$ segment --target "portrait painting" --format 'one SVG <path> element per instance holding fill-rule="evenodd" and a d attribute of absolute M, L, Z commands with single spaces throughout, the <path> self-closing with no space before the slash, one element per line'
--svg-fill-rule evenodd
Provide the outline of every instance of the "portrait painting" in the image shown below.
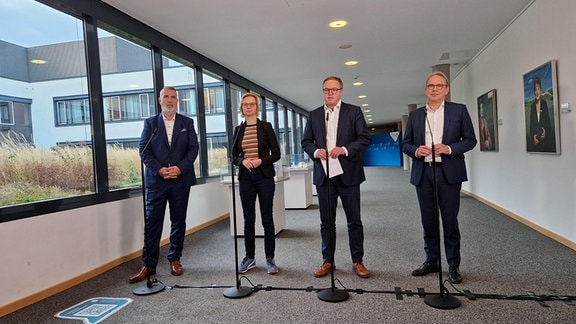
<path fill-rule="evenodd" d="M 560 154 L 560 143 L 559 114 L 557 86 L 556 60 L 552 60 L 530 71 L 523 76 L 524 90 L 524 104 L 526 135 L 526 148 L 528 153 Z"/>
<path fill-rule="evenodd" d="M 477 98 L 478 116 L 479 147 L 481 151 L 489 151 L 498 152 L 497 106 L 496 95 L 496 89 L 493 89 Z"/>

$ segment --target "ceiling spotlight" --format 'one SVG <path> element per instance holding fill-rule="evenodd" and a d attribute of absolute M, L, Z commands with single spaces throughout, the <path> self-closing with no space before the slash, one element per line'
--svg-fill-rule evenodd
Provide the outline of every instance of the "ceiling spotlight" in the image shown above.
<path fill-rule="evenodd" d="M 39 59 L 33 59 L 29 61 L 33 64 L 43 64 L 47 63 L 47 61 Z"/>
<path fill-rule="evenodd" d="M 335 20 L 337 21 L 333 21 L 328 24 L 330 28 L 341 28 L 347 25 L 348 23 L 347 21 L 343 20 Z"/>
<path fill-rule="evenodd" d="M 353 85 L 355 86 L 359 86 L 365 84 L 362 82 L 354 82 Z"/>
<path fill-rule="evenodd" d="M 352 66 L 358 64 L 358 61 L 351 60 L 353 61 L 348 61 L 344 63 L 344 64 L 348 66 Z"/>
<path fill-rule="evenodd" d="M 359 95 L 358 98 L 362 99 L 368 97 L 365 95 Z"/>
<path fill-rule="evenodd" d="M 368 107 L 370 105 L 366 103 L 365 103 L 360 106 L 364 107 Z"/>
<path fill-rule="evenodd" d="M 365 109 L 365 113 L 369 113 L 371 111 L 369 109 Z"/>

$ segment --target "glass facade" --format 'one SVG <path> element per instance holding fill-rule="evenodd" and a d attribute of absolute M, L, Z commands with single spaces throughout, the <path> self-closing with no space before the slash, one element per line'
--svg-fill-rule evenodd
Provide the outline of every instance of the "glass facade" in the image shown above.
<path fill-rule="evenodd" d="M 158 94 L 164 84 L 176 87 L 180 99 L 178 112 L 194 119 L 199 137 L 201 152 L 195 166 L 200 183 L 219 180 L 219 175 L 228 171 L 227 150 L 233 127 L 243 120 L 238 109 L 242 94 L 248 91 L 258 93 L 265 103 L 261 118 L 272 123 L 282 144 L 283 155 L 298 150 L 299 138 L 287 140 L 285 136 L 295 136 L 285 123 L 285 112 L 288 108 L 293 119 L 308 113 L 280 98 L 281 103 L 267 99 L 277 97 L 264 88 L 249 89 L 252 82 L 213 62 L 209 71 L 195 61 L 200 55 L 174 42 L 163 35 L 129 19 L 118 21 L 118 15 L 123 15 L 98 1 L 89 1 L 98 13 L 98 21 L 90 13 L 81 10 L 88 6 L 71 1 L 47 1 L 19 0 L 8 5 L 0 2 L 0 29 L 13 31 L 0 34 L 0 169 L 4 169 L 0 178 L 0 222 L 47 213 L 38 202 L 75 199 L 68 209 L 129 197 L 131 190 L 140 190 L 141 181 L 140 164 L 137 148 L 144 119 L 159 113 Z M 34 208 L 17 208 L 35 202 Z M 162 46 L 151 42 L 162 38 Z M 210 61 L 204 57 L 200 62 Z"/>

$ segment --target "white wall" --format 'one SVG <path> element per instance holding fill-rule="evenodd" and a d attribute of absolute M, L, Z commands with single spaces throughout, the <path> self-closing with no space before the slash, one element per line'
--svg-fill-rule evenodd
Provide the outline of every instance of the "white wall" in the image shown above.
<path fill-rule="evenodd" d="M 0 257 L 2 268 L 0 279 L 0 310 L 7 305 L 87 273 L 138 251 L 142 248 L 144 223 L 142 197 L 136 197 L 130 199 L 29 218 L 0 224 Z M 223 216 L 229 212 L 228 205 L 222 202 L 222 197 L 228 194 L 226 186 L 217 182 L 193 186 L 190 195 L 187 222 L 187 228 L 193 228 Z M 169 215 L 165 219 L 163 239 L 169 237 Z"/>
<path fill-rule="evenodd" d="M 498 126 L 499 152 L 481 152 L 478 146 L 466 156 L 470 181 L 464 184 L 464 189 L 516 215 L 576 244 L 576 151 L 575 147 L 576 111 L 576 44 L 573 24 L 576 11 L 576 0 L 559 0 L 551 1 L 537 0 L 461 72 L 452 79 L 452 101 L 467 103 L 477 132 L 478 122 L 476 101 L 479 96 L 492 89 L 497 89 L 497 101 L 498 119 L 502 119 L 502 125 Z M 561 132 L 561 155 L 526 153 L 523 83 L 523 74 L 553 59 L 557 60 L 559 103 L 571 103 L 573 111 L 566 114 L 558 113 Z"/>

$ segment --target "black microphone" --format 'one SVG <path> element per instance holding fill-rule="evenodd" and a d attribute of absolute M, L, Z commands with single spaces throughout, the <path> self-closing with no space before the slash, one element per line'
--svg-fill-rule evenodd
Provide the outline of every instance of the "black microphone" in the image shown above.
<path fill-rule="evenodd" d="M 435 163 L 436 161 L 435 149 L 434 144 L 433 134 L 431 126 L 427 115 L 427 111 L 426 107 L 423 107 L 424 109 L 426 121 L 430 133 L 431 141 L 432 159 L 432 163 Z"/>
<path fill-rule="evenodd" d="M 240 127 L 243 123 L 244 125 L 244 120 L 238 127 L 237 125 L 236 131 L 234 135 L 234 136 L 231 149 L 230 152 L 230 157 L 233 157 L 233 153 L 232 153 L 234 148 L 237 144 L 237 142 L 239 135 L 240 131 Z"/>
<path fill-rule="evenodd" d="M 434 142 L 432 129 L 427 115 L 427 111 L 426 107 L 423 107 L 423 108 L 425 115 L 426 123 L 428 127 L 430 134 L 431 139 L 432 149 L 434 149 Z"/>
<path fill-rule="evenodd" d="M 157 126 L 153 131 L 144 147 L 143 146 L 142 152 L 146 151 L 146 150 L 150 144 L 151 142 L 151 141 L 157 132 L 158 130 Z"/>

